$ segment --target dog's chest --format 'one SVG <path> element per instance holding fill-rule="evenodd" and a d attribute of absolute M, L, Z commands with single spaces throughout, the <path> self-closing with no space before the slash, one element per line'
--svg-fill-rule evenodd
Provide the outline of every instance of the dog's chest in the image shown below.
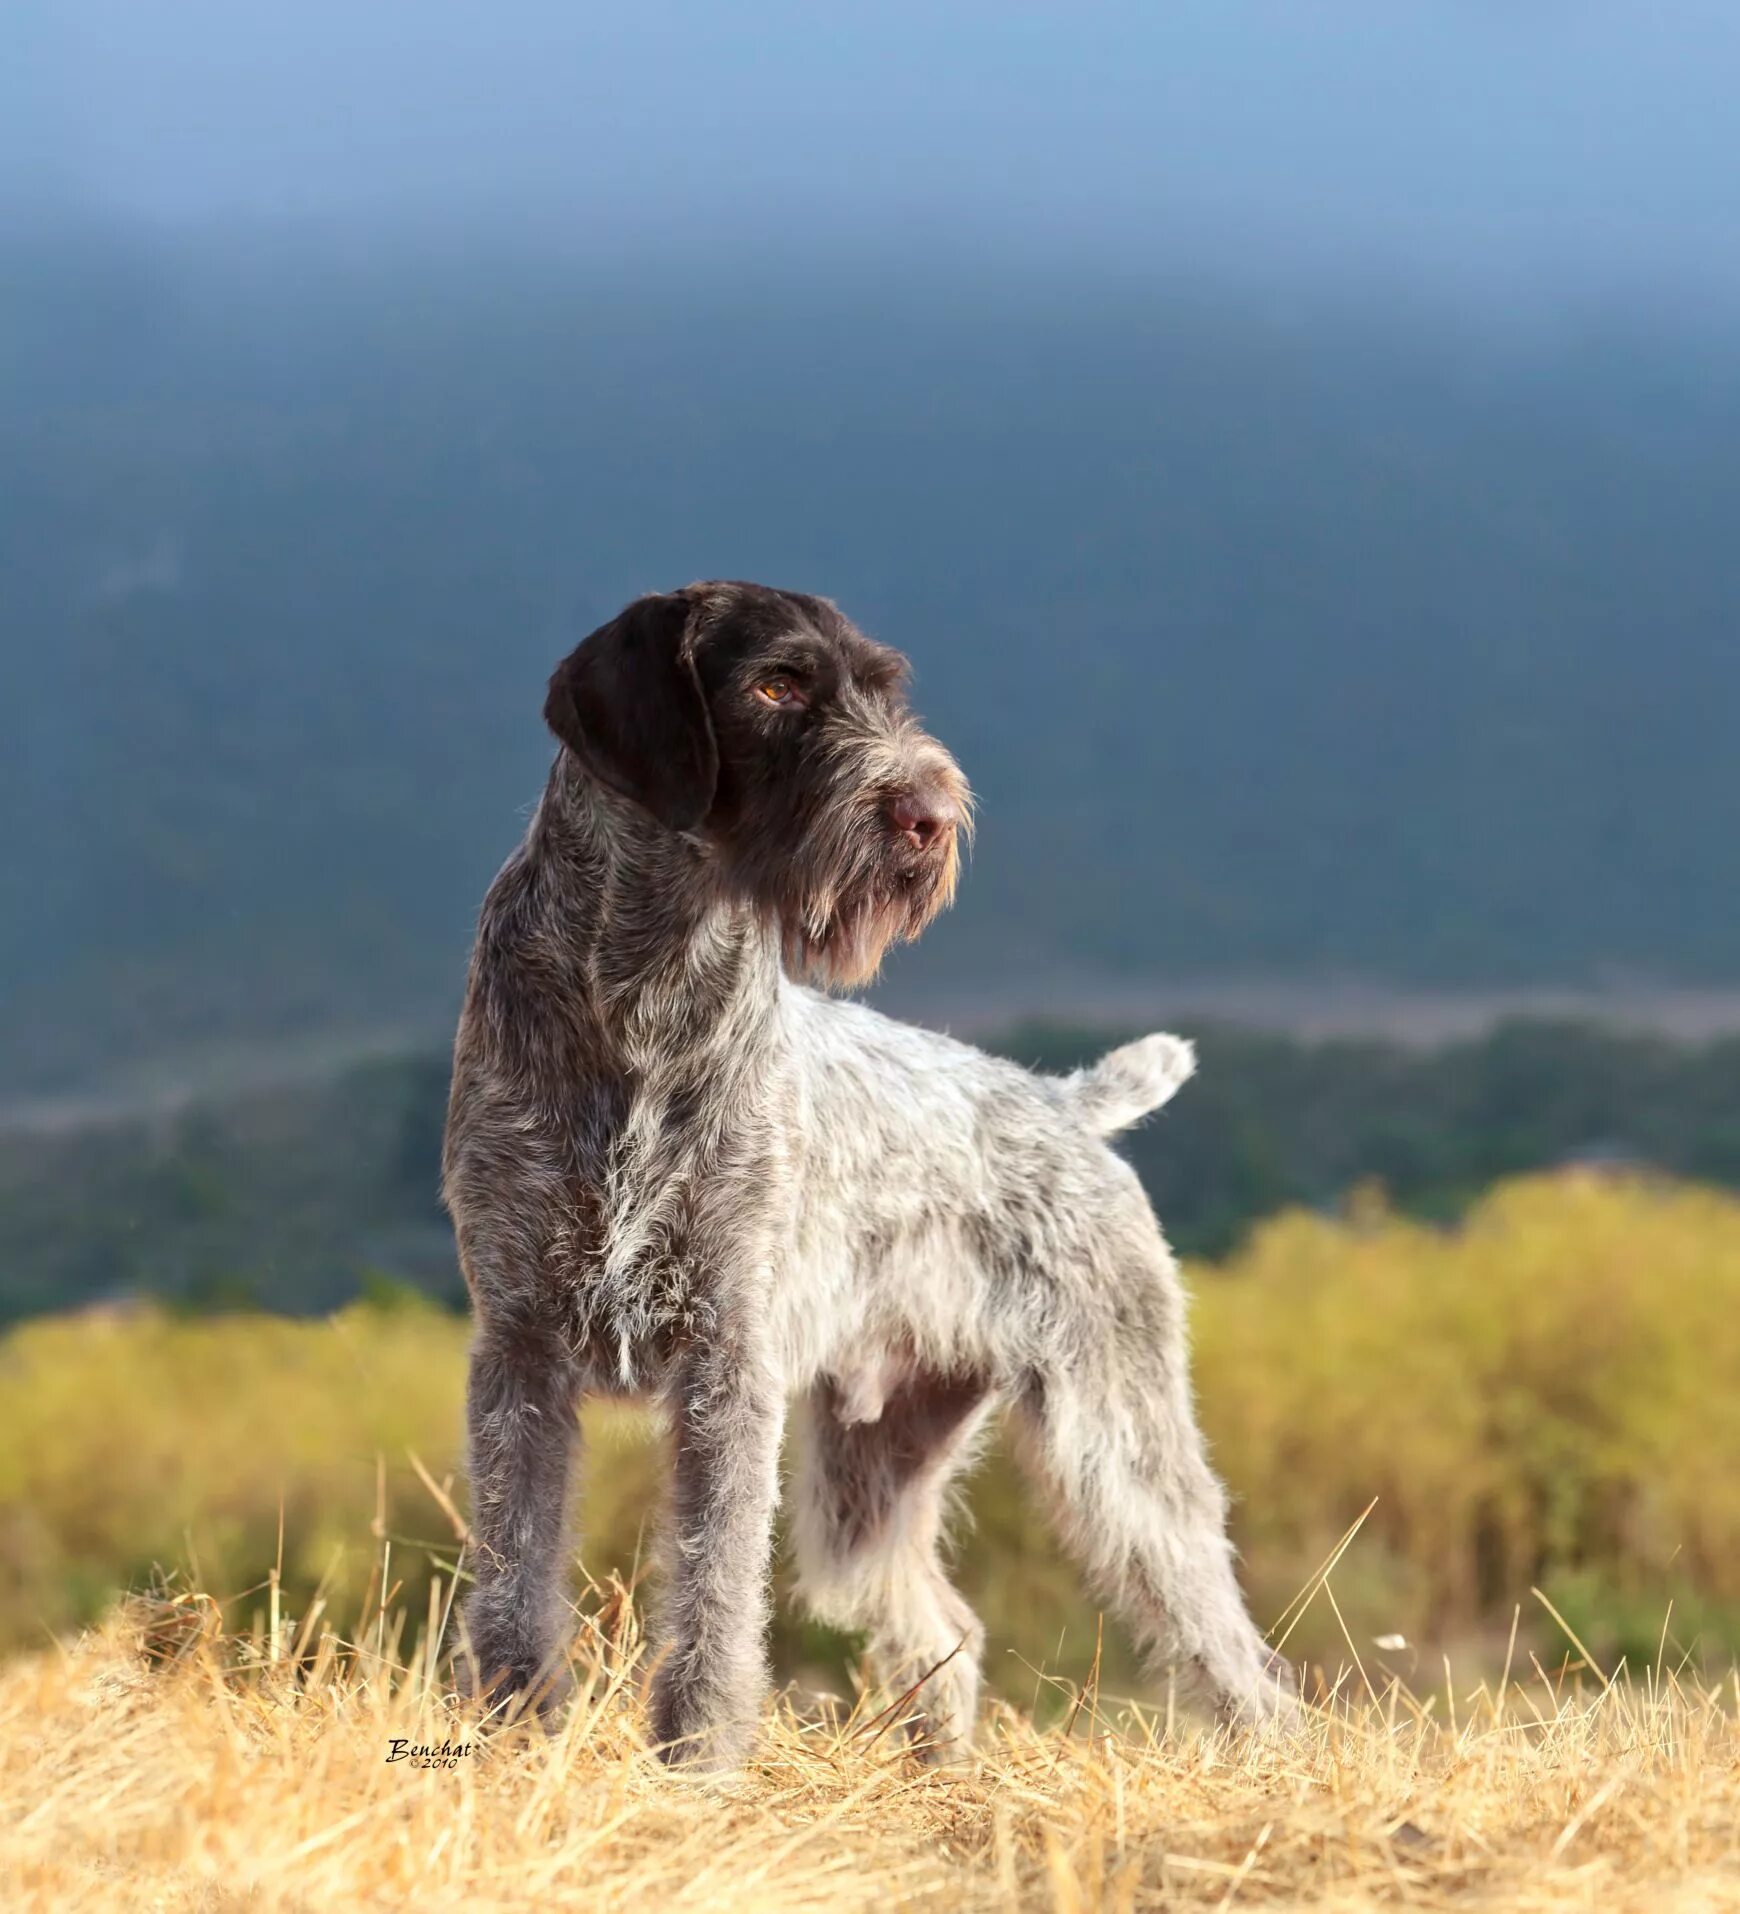
<path fill-rule="evenodd" d="M 556 1245 L 558 1272 L 586 1342 L 607 1355 L 621 1387 L 645 1387 L 686 1337 L 709 1334 L 730 1286 L 753 1282 L 791 1226 L 792 1193 L 773 1088 L 757 1074 L 710 1069 L 698 1058 L 693 1067 L 654 1072 L 601 1090 L 593 1085 L 577 1099 L 569 1222 Z"/>

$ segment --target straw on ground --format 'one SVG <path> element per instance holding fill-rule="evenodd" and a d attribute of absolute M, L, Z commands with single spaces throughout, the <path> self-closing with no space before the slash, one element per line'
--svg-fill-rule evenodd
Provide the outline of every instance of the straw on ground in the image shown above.
<path fill-rule="evenodd" d="M 754 1768 L 731 1785 L 670 1775 L 642 1745 L 636 1687 L 641 1642 L 631 1605 L 620 1598 L 592 1611 L 577 1646 L 578 1696 L 560 1731 L 483 1734 L 449 1699 L 435 1643 L 446 1603 L 420 1618 L 384 1613 L 358 1648 L 268 1607 L 250 1635 L 225 1636 L 210 1598 L 186 1595 L 130 1606 L 73 1647 L 44 1651 L 0 1668 L 0 1869 L 9 1908 L 572 1908 L 589 1910 L 1064 1910 L 1266 1906 L 1649 1910 L 1740 1907 L 1740 1694 L 1650 1668 L 1634 1678 L 1507 1682 L 1419 1697 L 1396 1685 L 1321 1709 L 1296 1741 L 1230 1740 L 1086 1693 L 1064 1727 L 1043 1733 L 1012 1708 L 994 1714 L 974 1766 L 937 1772 L 918 1768 L 875 1710 L 782 1699 L 770 1713 Z M 428 1766 L 406 1752 L 448 1745 Z"/>

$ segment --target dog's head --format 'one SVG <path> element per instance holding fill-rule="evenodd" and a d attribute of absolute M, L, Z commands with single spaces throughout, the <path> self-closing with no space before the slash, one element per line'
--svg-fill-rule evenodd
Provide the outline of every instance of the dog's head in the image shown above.
<path fill-rule="evenodd" d="M 948 751 L 925 732 L 905 702 L 906 659 L 863 635 L 827 600 L 752 584 L 711 581 L 641 598 L 582 642 L 552 675 L 545 721 L 591 775 L 672 831 L 698 837 L 714 849 L 727 884 L 776 918 L 791 971 L 836 985 L 862 982 L 874 974 L 890 942 L 913 939 L 952 896 L 971 801 L 966 781 Z"/>

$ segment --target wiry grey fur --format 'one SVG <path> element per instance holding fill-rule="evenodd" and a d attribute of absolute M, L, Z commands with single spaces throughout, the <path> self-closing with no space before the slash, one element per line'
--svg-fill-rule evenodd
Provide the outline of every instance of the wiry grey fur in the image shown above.
<path fill-rule="evenodd" d="M 560 1658 L 566 1510 L 582 1393 L 651 1397 L 667 1409 L 674 1441 L 663 1638 L 651 1700 L 651 1733 L 673 1756 L 728 1766 L 743 1758 L 762 1697 L 769 1560 L 786 1405 L 796 1401 L 805 1430 L 794 1530 L 801 1588 L 818 1616 L 867 1633 L 880 1675 L 896 1695 L 916 1687 L 920 1743 L 959 1750 L 972 1733 L 982 1632 L 939 1557 L 946 1493 L 995 1407 L 1009 1408 L 1034 1475 L 1093 1582 L 1156 1657 L 1181 1664 L 1226 1718 L 1257 1720 L 1292 1708 L 1286 1677 L 1244 1610 L 1224 1529 L 1224 1499 L 1193 1420 L 1176 1268 L 1135 1175 L 1102 1138 L 1167 1099 L 1194 1067 L 1187 1044 L 1154 1035 L 1067 1079 L 1050 1079 L 804 986 L 790 971 L 854 980 L 948 900 L 968 797 L 957 767 L 905 708 L 899 656 L 869 642 L 824 601 L 747 585 L 711 584 L 641 601 L 578 647 L 553 678 L 547 715 L 563 744 L 532 826 L 485 900 L 456 1049 L 444 1182 L 477 1315 L 468 1403 L 478 1582 L 465 1618 L 475 1681 L 493 1695 L 547 1685 Z"/>

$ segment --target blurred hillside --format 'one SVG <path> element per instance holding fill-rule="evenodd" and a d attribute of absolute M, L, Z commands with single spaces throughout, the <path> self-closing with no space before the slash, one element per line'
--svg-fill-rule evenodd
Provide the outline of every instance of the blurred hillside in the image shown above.
<path fill-rule="evenodd" d="M 1225 1256 L 1258 1221 L 1296 1204 L 1332 1212 L 1360 1187 L 1379 1183 L 1402 1210 L 1435 1222 L 1455 1219 L 1498 1178 L 1569 1165 L 1653 1170 L 1740 1189 L 1740 1039 L 1694 1046 L 1578 1025 L 1514 1023 L 1479 1039 L 1424 1052 L 1376 1041 L 1303 1042 L 1226 1027 L 1198 1027 L 1200 1073 L 1159 1117 L 1119 1141 L 1140 1171 L 1172 1241 L 1187 1255 Z M 0 1320 L 143 1294 L 201 1311 L 258 1305 L 305 1315 L 399 1282 L 454 1303 L 462 1292 L 436 1185 L 448 1066 L 440 1053 L 380 1057 L 338 1074 L 267 1092 L 199 1100 L 144 1117 L 0 1134 Z M 1004 1032 L 995 1045 L 1028 1065 L 1065 1071 L 1131 1033 L 1035 1025 Z"/>
<path fill-rule="evenodd" d="M 1740 701 L 1740 553 L 1726 519 L 1740 488 L 1740 355 L 1726 329 L 1632 305 L 1478 318 L 1380 287 L 953 259 L 930 273 L 910 254 L 763 264 L 751 281 L 679 264 L 586 263 L 558 246 L 323 239 L 260 223 L 232 233 L 14 219 L 0 234 L 0 606 L 9 733 L 0 755 L 0 1085 L 51 1088 L 201 1045 L 389 1026 L 433 1031 L 452 1013 L 476 902 L 539 787 L 550 748 L 536 721 L 543 676 L 572 640 L 638 590 L 717 572 L 821 588 L 916 659 L 918 699 L 982 791 L 982 831 L 961 906 L 895 974 L 909 1000 L 984 985 L 1006 1004 L 1059 1001 L 1059 977 L 1348 977 L 1475 985 L 1603 979 L 1740 982 L 1731 715 Z"/>

